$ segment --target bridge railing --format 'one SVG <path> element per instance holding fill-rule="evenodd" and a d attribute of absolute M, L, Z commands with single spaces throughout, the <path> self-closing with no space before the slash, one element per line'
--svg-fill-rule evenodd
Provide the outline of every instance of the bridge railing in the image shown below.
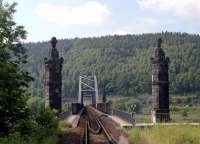
<path fill-rule="evenodd" d="M 59 118 L 64 119 L 71 115 L 71 111 L 64 111 L 66 112 L 62 112 L 59 114 Z"/>
<path fill-rule="evenodd" d="M 175 123 L 200 123 L 200 112 L 197 111 L 184 113 L 181 111 L 179 112 L 171 110 L 170 113 L 170 121 L 168 122 Z M 137 113 L 135 119 L 136 117 L 136 123 L 152 123 L 152 117 L 150 113 L 150 112 L 148 113 Z M 168 117 L 166 113 L 166 120 L 168 120 Z M 165 116 L 165 113 L 163 113 L 162 116 L 162 118 L 164 114 Z"/>
<path fill-rule="evenodd" d="M 135 123 L 135 118 L 136 120 L 135 116 L 135 113 L 130 113 L 116 109 L 111 109 L 111 113 L 112 115 L 117 116 L 130 123 Z"/>

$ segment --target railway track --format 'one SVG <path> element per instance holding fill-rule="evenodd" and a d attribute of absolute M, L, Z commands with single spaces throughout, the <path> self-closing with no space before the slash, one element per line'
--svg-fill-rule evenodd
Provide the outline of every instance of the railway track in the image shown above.
<path fill-rule="evenodd" d="M 86 122 L 85 127 L 84 142 L 82 143 L 87 144 L 117 144 L 117 142 L 112 136 L 106 129 L 100 121 L 101 120 L 96 119 L 96 122 L 98 126 L 99 124 L 99 128 L 98 130 L 94 130 L 91 128 L 89 120 Z"/>
<path fill-rule="evenodd" d="M 112 131 L 110 131 L 104 123 L 103 119 L 104 119 L 108 116 L 98 111 L 91 107 L 86 107 L 87 116 L 87 120 L 85 124 L 85 135 L 84 133 L 85 138 L 84 140 L 84 144 L 116 144 L 118 143 L 118 139 L 115 138 L 117 137 L 113 135 Z"/>
<path fill-rule="evenodd" d="M 78 127 L 75 129 L 80 129 L 80 137 L 76 138 L 79 139 L 80 139 L 82 144 L 118 144 L 119 142 L 119 138 L 122 134 L 123 135 L 116 127 L 117 127 L 113 121 L 105 114 L 99 111 L 92 107 L 85 107 L 80 118 L 78 123 Z M 69 144 L 71 143 L 69 142 L 68 142 Z M 77 143 L 78 144 L 78 141 Z M 80 144 L 80 141 L 79 143 Z"/>

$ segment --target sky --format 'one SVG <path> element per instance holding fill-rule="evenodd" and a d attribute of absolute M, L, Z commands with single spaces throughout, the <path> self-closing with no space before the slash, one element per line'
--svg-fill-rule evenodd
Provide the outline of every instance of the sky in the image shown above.
<path fill-rule="evenodd" d="M 17 8 L 16 6 L 17 11 L 14 16 L 17 24 L 25 26 L 28 33 L 26 42 L 31 42 L 44 41 L 49 40 L 52 36 L 56 36 L 58 39 L 67 38 L 100 36 L 117 34 L 119 35 L 132 34 L 153 33 L 165 31 L 174 32 L 185 32 L 193 34 L 200 34 L 200 0 L 4 0 L 4 2 L 10 2 L 14 1 L 18 3 Z"/>

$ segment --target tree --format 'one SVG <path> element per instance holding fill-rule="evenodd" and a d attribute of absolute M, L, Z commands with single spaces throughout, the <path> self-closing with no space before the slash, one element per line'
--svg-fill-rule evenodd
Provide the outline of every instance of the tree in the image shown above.
<path fill-rule="evenodd" d="M 150 59 L 154 53 L 154 51 L 158 37 L 162 37 L 163 41 L 163 48 L 166 54 L 170 59 L 169 75 L 170 81 L 170 93 L 173 94 L 182 94 L 181 95 L 190 93 L 197 94 L 199 93 L 200 85 L 200 56 L 200 35 L 196 35 L 166 32 L 164 33 L 135 35 L 115 36 L 107 36 L 96 38 L 87 38 L 63 39 L 58 41 L 58 49 L 63 52 L 61 53 L 65 60 L 63 66 L 63 95 L 71 97 L 76 97 L 78 93 L 78 78 L 80 74 L 88 75 L 93 74 L 97 76 L 100 95 L 101 95 L 105 86 L 106 91 L 106 95 L 136 96 L 140 94 L 151 94 L 151 66 Z M 48 56 L 49 48 L 49 42 L 39 42 L 37 43 L 31 43 L 25 44 L 27 51 L 31 56 L 29 59 L 27 66 L 36 78 L 33 85 L 33 95 L 42 97 L 44 94 L 44 87 L 42 82 L 44 78 L 44 67 L 43 60 L 45 56 Z"/>
<path fill-rule="evenodd" d="M 15 9 L 16 3 L 10 4 L 4 2 L 0 0 L 0 135 L 5 135 L 16 131 L 20 129 L 20 125 L 21 121 L 25 121 L 29 116 L 29 111 L 26 103 L 29 94 L 27 93 L 28 83 L 33 80 L 27 71 L 24 70 L 23 66 L 26 62 L 27 57 L 24 49 L 21 43 L 22 40 L 26 38 L 26 32 L 23 26 L 17 25 L 13 19 L 13 14 L 15 13 Z"/>

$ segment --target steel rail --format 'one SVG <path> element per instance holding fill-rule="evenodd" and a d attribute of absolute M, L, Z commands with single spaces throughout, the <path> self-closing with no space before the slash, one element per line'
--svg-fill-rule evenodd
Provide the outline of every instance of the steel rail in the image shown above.
<path fill-rule="evenodd" d="M 88 119 L 87 120 L 87 127 L 85 129 L 88 131 L 85 131 L 85 135 L 87 138 L 87 139 L 85 138 L 85 144 L 89 144 L 89 134 L 90 132 L 94 134 L 100 134 L 101 132 L 102 131 L 105 135 L 109 143 L 110 144 L 116 144 L 118 143 L 117 139 L 115 139 L 111 133 L 107 130 L 101 120 L 101 117 L 106 117 L 109 115 L 105 114 L 101 114 L 97 116 L 95 116 L 96 111 L 94 111 L 96 110 L 92 108 L 92 110 L 91 108 L 87 109 L 87 113 L 90 113 L 90 116 L 89 118 L 89 115 L 87 115 Z M 95 121 L 98 126 L 98 130 L 95 130 L 91 128 L 90 122 L 90 118 L 92 119 L 95 119 Z M 94 123 L 94 120 L 93 121 Z"/>
<path fill-rule="evenodd" d="M 97 120 L 98 122 L 101 126 L 108 139 L 110 144 L 117 144 L 118 143 L 116 139 L 107 131 L 102 122 L 98 119 Z"/>
<path fill-rule="evenodd" d="M 82 116 L 83 112 L 85 109 L 86 108 L 82 108 L 79 113 L 78 115 L 79 119 L 78 117 L 78 123 L 77 121 L 76 126 L 72 126 L 74 127 L 77 127 L 79 125 L 81 116 Z"/>
<path fill-rule="evenodd" d="M 90 123 L 91 123 L 89 119 L 88 122 L 88 128 L 91 132 L 95 134 L 99 134 L 101 132 L 102 128 L 96 119 L 95 120 L 96 124 L 97 122 L 98 128 L 99 129 L 95 130 L 92 128 Z"/>
<path fill-rule="evenodd" d="M 89 134 L 88 125 L 88 121 L 86 121 L 85 132 L 85 142 L 84 140 L 83 144 L 89 144 Z"/>

